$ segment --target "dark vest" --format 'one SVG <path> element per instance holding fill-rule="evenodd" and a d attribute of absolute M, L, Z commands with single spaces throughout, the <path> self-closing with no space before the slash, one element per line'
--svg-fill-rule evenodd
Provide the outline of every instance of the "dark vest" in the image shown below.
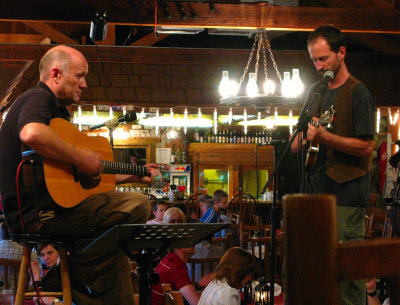
<path fill-rule="evenodd" d="M 326 174 L 338 183 L 344 183 L 366 175 L 371 168 L 372 164 L 372 155 L 367 158 L 363 158 L 346 154 L 327 147 Z M 354 88 L 362 82 L 350 75 L 346 82 L 342 85 L 334 102 L 334 104 L 336 111 L 333 133 L 343 137 L 354 137 L 353 131 L 352 110 L 352 93 Z"/>

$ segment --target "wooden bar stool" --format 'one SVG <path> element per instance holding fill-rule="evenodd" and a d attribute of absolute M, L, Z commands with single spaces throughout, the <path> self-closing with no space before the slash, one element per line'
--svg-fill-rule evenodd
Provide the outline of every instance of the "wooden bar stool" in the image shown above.
<path fill-rule="evenodd" d="M 59 248 L 61 276 L 62 291 L 58 292 L 40 292 L 41 296 L 45 297 L 49 296 L 62 297 L 64 305 L 72 305 L 72 301 L 70 280 L 67 259 L 67 252 L 65 248 L 66 245 L 71 243 L 70 239 L 61 241 L 60 237 L 50 236 L 52 237 L 35 234 L 11 234 L 12 240 L 22 243 L 24 247 L 24 254 L 21 261 L 18 284 L 16 296 L 15 305 L 24 305 L 24 297 L 35 297 L 37 292 L 27 292 L 28 277 L 30 262 L 26 254 L 27 253 L 31 253 L 33 247 L 37 244 L 57 244 Z"/>

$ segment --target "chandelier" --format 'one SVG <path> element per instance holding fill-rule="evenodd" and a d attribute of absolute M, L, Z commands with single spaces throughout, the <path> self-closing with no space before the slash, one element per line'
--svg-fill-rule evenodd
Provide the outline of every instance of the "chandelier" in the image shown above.
<path fill-rule="evenodd" d="M 238 84 L 235 80 L 229 80 L 229 71 L 222 71 L 222 79 L 219 86 L 219 92 L 221 96 L 220 103 L 225 104 L 241 106 L 248 105 L 260 106 L 277 105 L 284 105 L 295 104 L 299 101 L 298 97 L 304 92 L 304 86 L 300 78 L 299 69 L 292 69 L 292 77 L 289 72 L 284 72 L 283 80 L 279 71 L 272 52 L 269 39 L 264 29 L 259 29 L 256 34 L 252 49 L 243 74 Z M 267 50 L 280 84 L 280 95 L 276 95 L 276 83 L 268 77 L 266 49 Z M 259 90 L 257 83 L 260 57 L 262 52 L 264 75 L 264 84 L 262 90 Z M 241 96 L 237 94 L 243 91 L 241 87 L 247 74 L 248 74 L 248 81 L 246 87 L 246 95 Z M 254 72 L 248 72 L 254 53 L 256 58 Z"/>

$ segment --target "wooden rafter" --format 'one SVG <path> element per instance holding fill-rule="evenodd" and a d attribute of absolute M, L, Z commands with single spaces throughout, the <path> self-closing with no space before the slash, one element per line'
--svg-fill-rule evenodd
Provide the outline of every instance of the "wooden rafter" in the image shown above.
<path fill-rule="evenodd" d="M 45 37 L 44 35 L 24 34 L 0 34 L 0 43 L 13 43 L 36 44 L 42 42 Z M 49 42 L 50 44 L 50 39 Z"/>
<path fill-rule="evenodd" d="M 368 36 L 360 34 L 354 33 L 347 34 L 350 38 L 358 43 L 363 44 L 371 48 L 371 49 L 379 51 L 383 53 L 394 55 L 400 55 L 400 40 L 385 36 L 386 35 L 372 35 L 374 36 L 368 35 Z"/>
<path fill-rule="evenodd" d="M 319 2 L 327 6 L 327 7 L 338 8 L 368 8 L 389 9 L 394 9 L 393 4 L 387 1 L 383 0 L 319 0 Z"/>
<path fill-rule="evenodd" d="M 197 49 L 132 47 L 92 46 L 86 46 L 76 45 L 75 48 L 83 53 L 89 62 L 128 63 L 171 64 L 200 64 L 211 65 L 215 64 L 224 65 L 242 66 L 246 64 L 250 51 L 246 50 L 216 49 Z M 49 45 L 40 45 L 0 44 L 0 61 L 7 62 L 13 62 L 34 60 L 42 57 L 45 52 L 53 46 Z M 354 64 L 358 64 L 362 65 L 366 61 L 382 66 L 386 64 L 390 64 L 390 66 L 400 66 L 399 56 L 380 54 L 358 54 L 350 53 L 346 56 Z M 311 64 L 308 51 L 273 51 L 276 60 L 278 64 L 285 63 L 290 66 L 297 62 L 307 62 Z"/>
<path fill-rule="evenodd" d="M 381 8 L 372 9 L 364 8 L 337 8 L 315 7 L 295 7 L 263 6 L 244 4 L 214 4 L 215 8 L 215 12 L 210 11 L 208 5 L 204 3 L 190 3 L 191 9 L 198 17 L 194 18 L 188 17 L 186 20 L 181 18 L 178 11 L 171 11 L 171 19 L 160 15 L 157 24 L 161 26 L 199 27 L 218 28 L 267 28 L 273 30 L 310 31 L 323 24 L 331 23 L 339 27 L 344 31 L 349 32 L 390 33 L 400 33 L 400 25 L 398 21 L 400 18 L 400 11 L 391 9 Z M 140 19 L 137 14 L 124 14 L 114 16 L 110 23 L 117 24 L 144 26 L 154 26 L 154 18 L 144 18 Z M 62 20 L 50 15 L 43 17 L 42 21 L 61 22 L 66 22 L 65 18 Z M 77 17 L 68 21 L 83 23 L 88 23 L 87 19 L 79 19 L 79 12 L 76 12 Z M 11 17 L 13 13 L 9 11 L 8 18 L 0 17 L 0 20 L 19 20 Z M 5 16 L 6 12 L 0 15 Z"/>
<path fill-rule="evenodd" d="M 6 91 L 4 96 L 0 102 L 0 111 L 2 111 L 11 103 L 21 94 L 25 91 L 33 79 L 37 77 L 40 59 L 38 58 L 27 62 L 14 79 Z M 47 45 L 51 42 L 49 38 L 45 38 L 38 43 L 42 44 Z"/>
<path fill-rule="evenodd" d="M 170 35 L 168 34 L 158 34 L 158 36 L 156 37 L 154 32 L 150 33 L 138 40 L 130 44 L 130 46 L 151 46 L 160 41 L 168 37 Z"/>
<path fill-rule="evenodd" d="M 7 106 L 11 103 L 21 94 L 27 89 L 27 87 L 31 82 L 37 75 L 38 73 L 39 59 L 27 62 L 16 77 L 15 77 L 13 81 L 7 90 L 5 95 L 0 102 L 0 112 L 7 108 Z"/>
<path fill-rule="evenodd" d="M 55 29 L 49 25 L 44 22 L 26 21 L 22 21 L 26 26 L 34 30 L 39 33 L 48 37 L 53 41 L 59 44 L 77 44 L 77 41 L 74 40 L 69 37 L 63 33 Z"/>

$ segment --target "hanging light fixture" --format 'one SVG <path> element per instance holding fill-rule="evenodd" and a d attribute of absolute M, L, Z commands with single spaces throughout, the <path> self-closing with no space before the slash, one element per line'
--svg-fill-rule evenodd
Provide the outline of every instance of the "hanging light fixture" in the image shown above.
<path fill-rule="evenodd" d="M 266 104 L 280 105 L 297 104 L 300 100 L 298 97 L 304 92 L 304 86 L 300 78 L 299 69 L 293 69 L 292 78 L 289 72 L 284 72 L 283 80 L 277 66 L 274 56 L 272 52 L 269 39 L 265 29 L 259 29 L 256 34 L 250 55 L 242 76 L 238 84 L 234 81 L 229 79 L 229 71 L 222 71 L 222 79 L 219 87 L 219 91 L 221 96 L 220 103 L 244 106 L 248 105 L 261 106 L 266 106 Z M 280 84 L 280 95 L 275 94 L 276 85 L 273 80 L 269 77 L 267 67 L 267 51 L 268 53 Z M 262 53 L 264 72 L 264 81 L 262 90 L 259 90 L 257 83 L 258 81 L 258 74 L 260 53 Z M 242 84 L 246 77 L 248 73 L 248 81 L 246 87 L 246 96 L 241 96 L 237 95 L 241 88 Z M 256 58 L 254 72 L 248 72 L 254 53 Z"/>

